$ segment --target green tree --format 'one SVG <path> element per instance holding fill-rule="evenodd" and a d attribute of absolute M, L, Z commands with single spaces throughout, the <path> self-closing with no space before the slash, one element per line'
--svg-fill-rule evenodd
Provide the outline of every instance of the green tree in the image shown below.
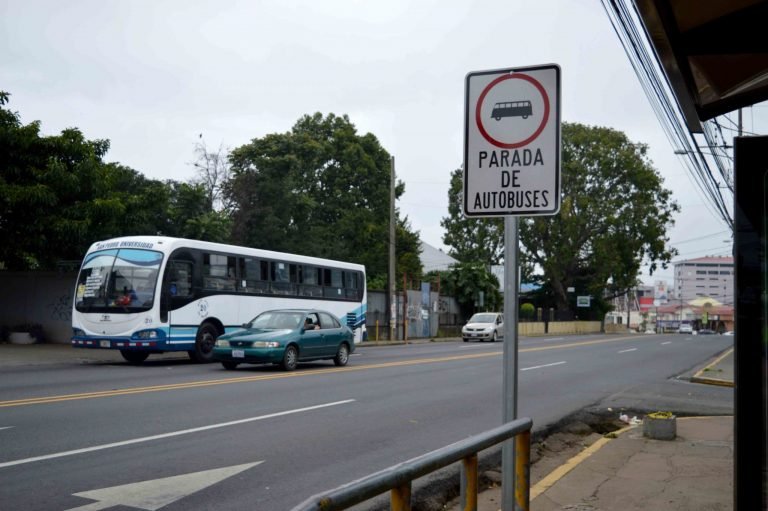
<path fill-rule="evenodd" d="M 114 205 L 108 201 L 98 202 L 93 200 L 103 169 L 101 159 L 110 145 L 106 140 L 87 141 L 77 129 L 67 129 L 57 136 L 43 137 L 39 135 L 40 123 L 22 124 L 18 113 L 6 109 L 10 94 L 0 92 L 0 223 L 0 235 L 5 241 L 0 248 L 0 261 L 9 269 L 52 268 L 59 259 L 79 259 L 84 251 L 92 225 L 89 215 L 94 211 L 108 217 Z"/>
<path fill-rule="evenodd" d="M 673 222 L 673 216 L 680 208 L 671 198 L 671 192 L 663 187 L 663 180 L 648 158 L 646 145 L 631 142 L 623 133 L 609 128 L 591 127 L 574 123 L 564 123 L 562 129 L 562 205 L 558 215 L 537 217 L 520 217 L 521 260 L 526 281 L 534 280 L 526 273 L 533 270 L 543 284 L 540 293 L 547 293 L 552 304 L 559 310 L 575 310 L 575 304 L 567 292 L 567 287 L 575 287 L 580 294 L 589 294 L 596 298 L 599 312 L 607 310 L 606 296 L 622 294 L 636 283 L 641 264 L 647 260 L 651 272 L 667 265 L 676 252 L 667 246 L 666 230 Z M 468 227 L 445 242 L 453 248 L 467 246 L 503 246 L 503 228 L 492 233 L 493 241 L 484 241 L 475 234 L 473 228 Z M 486 219 L 456 219 L 456 212 L 460 212 L 462 195 L 456 196 L 452 180 L 451 216 L 444 220 L 444 225 L 458 225 L 489 221 Z"/>
<path fill-rule="evenodd" d="M 225 196 L 233 205 L 233 238 L 236 243 L 256 247 L 356 262 L 366 266 L 370 282 L 386 279 L 388 257 L 390 157 L 373 134 L 359 135 L 347 116 L 316 114 L 300 118 L 290 132 L 266 135 L 232 151 L 230 157 L 232 178 L 224 186 Z M 418 260 L 418 244 L 408 241 L 416 235 L 405 220 L 398 220 L 397 238 L 398 261 L 413 266 L 414 256 Z M 404 183 L 397 182 L 396 197 L 404 192 Z M 408 254 L 399 250 L 400 244 L 409 249 Z"/>
<path fill-rule="evenodd" d="M 448 206 L 448 216 L 441 219 L 441 225 L 445 230 L 443 237 L 443 243 L 450 248 L 449 254 L 460 262 L 478 262 L 488 265 L 498 265 L 503 260 L 504 250 L 504 223 L 502 218 L 475 218 L 463 216 L 463 169 L 459 168 L 453 171 L 451 175 Z"/>
<path fill-rule="evenodd" d="M 458 302 L 463 314 L 468 316 L 477 311 L 498 311 L 502 309 L 503 298 L 500 292 L 500 285 L 496 276 L 491 273 L 485 265 L 475 262 L 471 263 L 459 263 L 455 265 L 448 271 L 438 272 L 441 284 L 441 294 L 454 297 Z M 436 276 L 433 271 L 429 278 L 434 281 Z M 480 304 L 481 292 L 483 304 Z"/>
<path fill-rule="evenodd" d="M 7 269 L 53 269 L 59 260 L 79 260 L 94 241 L 120 236 L 164 234 L 225 242 L 229 233 L 229 218 L 212 210 L 210 201 L 203 186 L 182 184 L 148 179 L 137 171 L 117 163 L 106 163 L 102 160 L 109 148 L 108 140 L 87 140 L 79 130 L 71 127 L 54 136 L 41 136 L 39 121 L 23 125 L 18 114 L 7 109 L 9 94 L 0 91 L 0 236 L 8 242 L 0 246 L 0 261 Z"/>
<path fill-rule="evenodd" d="M 648 260 L 651 273 L 660 266 L 665 267 L 676 252 L 667 246 L 666 228 L 673 223 L 673 216 L 680 208 L 671 198 L 671 191 L 663 187 L 663 180 L 648 158 L 646 145 L 631 142 L 624 133 L 612 129 L 565 123 L 563 127 L 562 174 L 563 197 L 559 214 L 551 217 L 526 217 L 520 223 L 520 236 L 525 257 L 542 271 L 544 277 L 551 286 L 556 307 L 561 310 L 570 308 L 567 288 L 579 282 L 579 290 L 596 297 L 622 294 L 635 285 L 643 259 Z"/>

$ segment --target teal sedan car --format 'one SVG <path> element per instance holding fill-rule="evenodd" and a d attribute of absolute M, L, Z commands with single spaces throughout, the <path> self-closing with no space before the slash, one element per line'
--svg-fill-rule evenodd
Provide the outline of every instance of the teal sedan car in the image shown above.
<path fill-rule="evenodd" d="M 277 364 L 287 371 L 294 370 L 299 362 L 322 360 L 333 360 L 336 366 L 345 366 L 355 348 L 353 334 L 350 328 L 340 322 L 338 318 L 326 311 L 313 309 L 283 309 L 263 312 L 243 326 L 242 330 L 223 335 L 218 338 L 213 349 L 213 359 L 221 362 L 225 369 L 232 370 L 242 363 L 261 364 Z"/>

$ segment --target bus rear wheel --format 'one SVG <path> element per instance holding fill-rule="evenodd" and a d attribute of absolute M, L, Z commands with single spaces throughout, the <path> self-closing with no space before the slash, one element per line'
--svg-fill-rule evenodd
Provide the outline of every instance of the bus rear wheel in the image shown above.
<path fill-rule="evenodd" d="M 145 352 L 137 351 L 124 350 L 120 350 L 122 357 L 128 362 L 132 364 L 140 364 L 147 359 L 149 353 Z"/>
<path fill-rule="evenodd" d="M 205 323 L 199 327 L 196 338 L 195 345 L 195 349 L 188 352 L 189 356 L 194 362 L 201 363 L 208 363 L 213 361 L 213 349 L 219 333 L 215 326 L 209 323 Z"/>

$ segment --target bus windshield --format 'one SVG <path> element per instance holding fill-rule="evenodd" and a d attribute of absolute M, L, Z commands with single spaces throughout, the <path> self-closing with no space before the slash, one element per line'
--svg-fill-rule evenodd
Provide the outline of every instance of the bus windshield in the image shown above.
<path fill-rule="evenodd" d="M 78 277 L 75 301 L 76 310 L 82 312 L 104 312 L 117 313 L 121 312 L 132 313 L 151 309 L 154 303 L 156 282 L 163 256 L 160 252 L 137 249 L 113 249 L 90 253 L 86 257 Z"/>

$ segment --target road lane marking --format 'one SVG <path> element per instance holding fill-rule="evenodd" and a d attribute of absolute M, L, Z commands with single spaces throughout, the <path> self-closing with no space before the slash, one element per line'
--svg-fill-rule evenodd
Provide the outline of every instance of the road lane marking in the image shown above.
<path fill-rule="evenodd" d="M 561 361 L 559 362 L 558 362 L 547 364 L 536 366 L 529 367 L 525 368 L 522 368 L 521 371 L 525 371 L 530 370 L 537 369 L 554 366 L 565 364 L 566 364 L 566 361 Z"/>
<path fill-rule="evenodd" d="M 125 506 L 150 511 L 155 511 L 170 504 L 262 463 L 263 461 L 256 462 L 208 470 L 151 480 L 76 493 L 74 496 L 98 501 L 67 510 L 68 511 L 98 511 L 116 506 Z"/>
<path fill-rule="evenodd" d="M 55 403 L 59 402 L 137 394 L 162 391 L 179 390 L 210 386 L 312 376 L 320 376 L 340 372 L 361 371 L 365 370 L 447 362 L 477 358 L 498 357 L 502 356 L 503 352 L 494 350 L 477 353 L 428 358 L 420 358 L 401 361 L 330 368 L 314 371 L 302 371 L 273 374 L 225 378 L 212 380 L 206 380 L 154 386 L 138 387 L 81 393 L 18 399 L 14 400 L 0 401 L 0 408 L 29 405 Z M 534 347 L 519 349 L 519 353 L 534 352 L 618 342 L 633 339 L 638 340 L 637 335 L 612 338 L 573 342 L 564 344 Z"/>
<path fill-rule="evenodd" d="M 10 429 L 14 427 L 15 426 L 8 426 L 4 427 L 0 427 L 0 430 Z"/>
<path fill-rule="evenodd" d="M 664 345 L 671 344 L 671 341 L 665 341 L 667 342 L 662 342 L 661 345 Z"/>
<path fill-rule="evenodd" d="M 633 348 L 629 349 L 618 351 L 618 353 L 625 353 L 630 352 L 637 351 L 637 348 Z"/>
<path fill-rule="evenodd" d="M 141 443 L 216 429 L 284 416 L 351 403 L 356 399 L 348 399 L 340 401 L 333 402 L 264 415 L 193 428 L 143 437 L 67 451 L 5 462 L 0 463 L 0 468 L 4 468 L 19 465 L 97 451 Z"/>

